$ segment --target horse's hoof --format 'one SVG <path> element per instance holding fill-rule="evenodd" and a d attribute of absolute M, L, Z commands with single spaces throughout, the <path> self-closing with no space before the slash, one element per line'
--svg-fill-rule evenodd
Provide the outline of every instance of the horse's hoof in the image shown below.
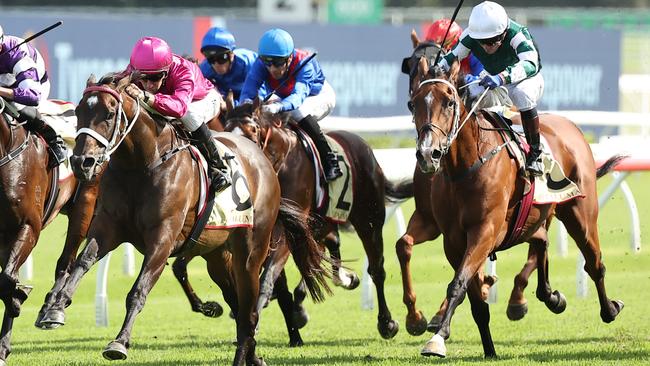
<path fill-rule="evenodd" d="M 201 311 L 206 317 L 216 318 L 220 317 L 223 313 L 223 307 L 217 302 L 211 301 L 209 301 L 202 304 Z"/>
<path fill-rule="evenodd" d="M 398 333 L 399 329 L 399 324 L 397 321 L 390 319 L 392 320 L 382 322 L 382 321 L 378 322 L 378 330 L 383 339 L 391 339 Z"/>
<path fill-rule="evenodd" d="M 522 304 L 508 304 L 506 314 L 509 320 L 513 321 L 517 321 L 523 319 L 527 312 L 528 311 L 527 302 L 526 302 Z"/>
<path fill-rule="evenodd" d="M 292 322 L 293 326 L 297 329 L 301 329 L 308 323 L 309 319 L 309 315 L 303 307 L 302 306 L 298 309 L 294 309 L 293 313 L 292 314 Z"/>
<path fill-rule="evenodd" d="M 293 348 L 294 347 L 300 347 L 304 345 L 304 343 L 301 337 L 298 335 L 295 339 L 291 339 L 289 343 L 289 347 Z"/>
<path fill-rule="evenodd" d="M 552 294 L 550 298 L 545 303 L 548 309 L 552 311 L 553 313 L 558 314 L 562 313 L 566 308 L 567 302 L 565 296 L 561 293 L 559 291 L 555 290 Z"/>
<path fill-rule="evenodd" d="M 433 333 L 437 333 L 438 331 L 441 327 L 442 319 L 442 315 L 438 314 L 436 314 L 430 321 L 427 325 L 427 331 Z"/>
<path fill-rule="evenodd" d="M 609 323 L 615 320 L 616 316 L 621 312 L 625 304 L 620 300 L 612 300 L 614 301 L 610 301 L 610 302 L 612 306 L 607 310 L 611 310 L 608 312 L 603 312 L 601 309 L 601 318 L 605 323 Z"/>
<path fill-rule="evenodd" d="M 424 348 L 420 352 L 422 356 L 437 356 L 442 358 L 446 357 L 446 348 L 444 339 L 440 335 L 436 334 L 425 344 Z"/>
<path fill-rule="evenodd" d="M 65 314 L 63 310 L 50 309 L 46 312 L 41 321 L 41 326 L 48 329 L 52 329 L 65 324 Z"/>
<path fill-rule="evenodd" d="M 347 290 L 352 290 L 358 287 L 360 283 L 360 280 L 356 273 L 342 269 L 339 269 L 339 273 L 340 274 L 333 276 L 332 280 L 335 285 L 343 288 Z"/>
<path fill-rule="evenodd" d="M 267 366 L 267 365 L 263 359 L 264 358 L 255 358 L 257 359 L 253 359 L 253 361 L 248 365 L 257 366 Z"/>
<path fill-rule="evenodd" d="M 14 296 L 19 299 L 21 303 L 25 301 L 33 289 L 33 286 L 21 284 L 17 284 L 15 290 L 16 292 Z"/>
<path fill-rule="evenodd" d="M 427 322 L 425 317 L 422 311 L 418 311 L 419 318 L 415 319 L 410 319 L 407 314 L 406 324 L 407 332 L 413 336 L 417 336 L 421 335 L 426 331 L 427 327 Z"/>
<path fill-rule="evenodd" d="M 350 283 L 347 288 L 347 290 L 353 290 L 357 288 L 360 284 L 360 280 L 356 273 L 350 273 Z"/>
<path fill-rule="evenodd" d="M 111 341 L 102 352 L 103 357 L 108 360 L 125 360 L 127 357 L 127 351 L 126 347 L 122 344 L 116 341 Z"/>

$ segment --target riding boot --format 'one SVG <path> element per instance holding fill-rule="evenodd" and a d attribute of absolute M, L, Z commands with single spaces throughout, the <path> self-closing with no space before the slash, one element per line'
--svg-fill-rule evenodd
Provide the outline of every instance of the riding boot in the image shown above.
<path fill-rule="evenodd" d="M 526 170 L 533 176 L 539 176 L 543 175 L 543 165 L 541 157 L 542 147 L 540 142 L 539 125 L 539 119 L 536 108 L 521 112 L 521 117 L 526 137 L 531 149 L 526 160 Z"/>
<path fill-rule="evenodd" d="M 38 134 L 46 141 L 51 158 L 48 167 L 52 168 L 57 166 L 64 162 L 67 158 L 67 148 L 62 138 L 56 133 L 54 129 L 43 120 L 41 115 L 35 107 L 25 107 L 19 111 L 21 119 L 25 121 L 25 128 Z"/>
<path fill-rule="evenodd" d="M 192 137 L 197 141 L 195 143 L 208 162 L 208 169 L 211 182 L 211 187 L 214 192 L 219 193 L 231 185 L 231 181 L 228 170 L 219 153 L 217 148 L 216 141 L 212 138 L 212 134 L 204 122 L 197 130 L 192 133 Z"/>
<path fill-rule="evenodd" d="M 320 128 L 318 122 L 314 116 L 308 115 L 299 122 L 300 127 L 311 137 L 315 144 L 320 156 L 321 161 L 323 165 L 325 177 L 326 181 L 330 182 L 342 176 L 343 174 L 340 168 L 338 160 L 336 156 L 333 152 Z"/>

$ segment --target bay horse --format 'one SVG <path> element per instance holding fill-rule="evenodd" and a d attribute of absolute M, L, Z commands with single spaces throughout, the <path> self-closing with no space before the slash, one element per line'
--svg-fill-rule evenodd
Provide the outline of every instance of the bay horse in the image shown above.
<path fill-rule="evenodd" d="M 77 188 L 77 180 L 71 175 L 60 179 L 56 187 L 52 185 L 53 179 L 59 179 L 54 169 L 48 168 L 48 155 L 46 143 L 39 137 L 29 132 L 19 123 L 5 113 L 6 101 L 0 97 L 0 218 L 0 265 L 2 269 L 0 276 L 0 297 L 5 307 L 0 335 L 0 365 L 4 365 L 6 359 L 11 352 L 10 340 L 14 318 L 19 316 L 22 304 L 27 298 L 32 288 L 19 283 L 18 271 L 37 244 L 42 229 L 52 222 L 59 212 L 67 212 L 70 216 L 69 230 L 70 236 L 79 230 L 72 222 L 78 222 L 75 218 L 87 211 L 84 205 L 72 205 L 72 199 Z"/>
<path fill-rule="evenodd" d="M 446 298 L 442 303 L 439 309 L 427 324 L 425 316 L 421 311 L 416 310 L 416 296 L 410 275 L 410 261 L 412 254 L 412 247 L 421 243 L 434 240 L 440 236 L 441 232 L 434 218 L 430 199 L 431 187 L 436 179 L 442 179 L 440 175 L 425 174 L 417 166 L 414 171 L 413 182 L 413 189 L 415 209 L 410 219 L 405 234 L 396 242 L 396 251 L 400 262 L 404 292 L 403 301 L 407 308 L 406 329 L 411 335 L 421 335 L 426 330 L 435 332 L 439 329 L 441 320 L 447 305 Z M 529 245 L 528 257 L 521 271 L 514 277 L 514 285 L 509 298 L 506 313 L 509 320 L 521 320 L 528 312 L 527 302 L 524 291 L 528 284 L 528 279 L 541 263 L 537 259 L 537 251 Z M 412 55 L 403 60 L 402 71 L 409 75 L 409 96 L 418 86 L 417 72 L 420 59 L 425 60 L 430 63 L 434 62 L 435 55 L 439 50 L 438 46 L 429 42 L 421 42 L 414 29 L 411 33 L 411 39 L 414 51 Z M 555 290 L 550 299 L 545 302 L 546 296 L 538 297 L 552 312 L 558 314 L 563 312 L 566 308 L 566 297 L 559 291 Z M 481 268 L 477 282 L 472 284 L 479 287 L 484 300 L 486 300 L 491 286 L 496 283 L 497 277 L 484 274 Z M 460 94 L 465 100 L 465 106 L 470 106 L 472 102 L 466 95 Z M 549 242 L 545 232 L 540 234 L 545 242 Z"/>
<path fill-rule="evenodd" d="M 170 124 L 155 119 L 123 90 L 132 81 L 130 76 L 118 79 L 112 74 L 95 83 L 94 77 L 89 78 L 83 97 L 77 108 L 78 130 L 72 163 L 75 174 L 81 180 L 93 180 L 104 162 L 110 160 L 101 177 L 97 206 L 88 233 L 88 243 L 76 260 L 66 281 L 49 310 L 45 313 L 42 322 L 64 325 L 65 319 L 64 308 L 70 305 L 72 297 L 82 277 L 92 265 L 123 242 L 129 242 L 144 255 L 141 270 L 127 298 L 125 320 L 117 336 L 103 351 L 103 356 L 109 360 L 126 359 L 135 317 L 142 309 L 147 296 L 162 272 L 169 257 L 177 255 L 200 255 L 206 260 L 210 277 L 222 290 L 225 299 L 235 313 L 237 326 L 237 348 L 232 365 L 265 365 L 264 361 L 256 356 L 254 332 L 258 317 L 255 307 L 258 294 L 260 268 L 268 253 L 272 234 L 288 238 L 290 245 L 295 246 L 294 259 L 300 272 L 307 280 L 308 289 L 315 300 L 320 301 L 328 290 L 321 262 L 323 258 L 310 232 L 305 217 L 289 202 L 280 198 L 280 187 L 272 167 L 255 144 L 241 137 L 228 133 L 217 134 L 217 139 L 233 151 L 241 165 L 250 193 L 250 201 L 255 209 L 255 216 L 250 226 L 204 231 L 193 245 L 183 245 L 197 219 L 200 189 L 199 164 L 193 159 L 187 143 Z"/>
<path fill-rule="evenodd" d="M 400 200 L 412 197 L 410 193 L 398 194 L 394 185 L 387 180 L 369 145 L 358 136 L 345 131 L 333 131 L 326 133 L 341 145 L 349 159 L 353 176 L 353 199 L 347 224 L 351 224 L 362 242 L 368 259 L 368 272 L 376 286 L 378 305 L 378 318 L 377 327 L 380 335 L 386 339 L 394 338 L 399 329 L 399 323 L 392 318 L 384 293 L 385 278 L 382 229 L 384 224 L 386 199 Z M 314 167 L 312 157 L 305 151 L 295 130 L 289 126 L 288 114 L 270 115 L 261 113 L 259 100 L 235 107 L 230 95 L 226 100 L 228 113 L 225 119 L 225 130 L 241 134 L 260 146 L 278 174 L 283 197 L 295 201 L 305 214 L 314 213 L 323 215 L 316 206 L 316 193 L 314 185 L 318 172 Z M 329 249 L 332 258 L 334 283 L 349 290 L 359 285 L 358 276 L 340 266 L 340 253 L 339 224 L 328 220 L 322 220 L 322 226 L 313 235 Z M 272 254 L 276 257 L 269 260 L 270 275 L 265 278 L 265 292 L 261 296 L 260 303 L 265 304 L 263 299 L 271 296 L 275 280 L 285 281 L 282 268 L 287 254 L 278 251 Z M 295 338 L 296 329 L 305 323 L 291 325 L 291 319 L 285 315 L 290 312 L 291 295 L 286 290 L 286 283 L 280 283 L 281 290 L 277 291 L 281 306 L 290 334 L 290 345 Z M 294 319 L 301 319 L 304 291 L 300 283 L 294 291 Z"/>
<path fill-rule="evenodd" d="M 477 281 L 477 274 L 487 257 L 510 246 L 504 240 L 509 233 L 527 182 L 518 175 L 518 167 L 505 150 L 493 153 L 495 148 L 508 142 L 479 114 L 468 114 L 458 94 L 457 87 L 460 82 L 458 62 L 454 63 L 448 74 L 434 68 L 431 78 L 427 61 L 422 58 L 418 64 L 417 80 L 419 84 L 412 94 L 413 117 L 417 133 L 417 162 L 422 172 L 440 175 L 443 179 L 432 180 L 431 203 L 436 224 L 444 238 L 444 250 L 449 262 L 455 270 L 455 274 L 447 289 L 447 306 L 436 334 L 425 344 L 421 355 L 446 357 L 445 340 L 449 337 L 451 318 L 456 308 L 468 293 L 473 317 L 479 329 L 485 357 L 495 357 L 496 353 L 489 328 L 490 317 L 488 304 L 483 301 L 476 286 L 470 286 L 470 281 Z M 540 116 L 541 133 L 546 139 L 567 177 L 577 185 L 584 196 L 555 204 L 534 204 L 522 227 L 522 234 L 514 244 L 528 241 L 537 253 L 538 283 L 537 296 L 547 301 L 553 294 L 548 278 L 548 266 L 546 230 L 553 216 L 562 221 L 584 256 L 586 271 L 595 283 L 599 298 L 601 319 L 607 323 L 612 322 L 623 308 L 623 302 L 607 298 L 604 280 L 605 268 L 601 258 L 597 226 L 598 209 L 596 180 L 611 170 L 621 160 L 621 156 L 613 156 L 597 169 L 589 146 L 578 127 L 567 119 L 556 115 L 544 114 Z M 477 169 L 471 168 L 479 161 Z"/>

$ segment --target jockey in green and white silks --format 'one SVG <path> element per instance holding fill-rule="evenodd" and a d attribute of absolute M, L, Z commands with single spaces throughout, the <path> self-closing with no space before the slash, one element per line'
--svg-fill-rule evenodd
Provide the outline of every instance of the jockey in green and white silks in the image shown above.
<path fill-rule="evenodd" d="M 539 137 L 539 121 L 537 113 L 537 104 L 543 93 L 544 81 L 540 72 L 542 67 L 538 50 L 527 28 L 509 19 L 504 8 L 499 4 L 489 1 L 484 1 L 473 8 L 469 20 L 469 26 L 461 36 L 460 42 L 439 62 L 439 66 L 447 71 L 454 60 L 462 60 L 472 53 L 480 60 L 485 69 L 481 78 L 480 86 L 491 89 L 502 86 L 506 88 L 513 103 L 519 111 L 527 140 L 531 147 L 531 151 L 527 159 L 527 170 L 533 175 L 541 175 L 543 169 L 540 156 L 542 150 Z"/>

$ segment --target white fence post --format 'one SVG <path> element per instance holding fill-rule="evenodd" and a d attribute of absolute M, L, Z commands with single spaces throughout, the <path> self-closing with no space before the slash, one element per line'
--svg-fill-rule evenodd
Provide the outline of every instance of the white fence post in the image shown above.
<path fill-rule="evenodd" d="M 124 247 L 123 270 L 124 274 L 131 277 L 135 275 L 135 267 L 134 248 L 131 243 L 124 243 L 125 249 Z"/>
<path fill-rule="evenodd" d="M 498 293 L 497 284 L 496 282 L 490 289 L 489 291 L 488 298 L 488 303 L 493 304 L 497 302 Z M 486 263 L 486 270 L 485 270 L 487 275 L 496 276 L 497 272 L 496 267 L 497 266 L 496 261 L 492 261 L 490 258 Z"/>
<path fill-rule="evenodd" d="M 19 271 L 19 275 L 20 281 L 31 281 L 33 278 L 33 257 L 31 253 L 20 268 Z"/>
<path fill-rule="evenodd" d="M 109 252 L 100 260 L 97 272 L 96 283 L 95 308 L 96 312 L 96 326 L 101 327 L 107 327 L 109 323 L 107 298 L 107 274 L 110 262 L 111 252 Z"/>

